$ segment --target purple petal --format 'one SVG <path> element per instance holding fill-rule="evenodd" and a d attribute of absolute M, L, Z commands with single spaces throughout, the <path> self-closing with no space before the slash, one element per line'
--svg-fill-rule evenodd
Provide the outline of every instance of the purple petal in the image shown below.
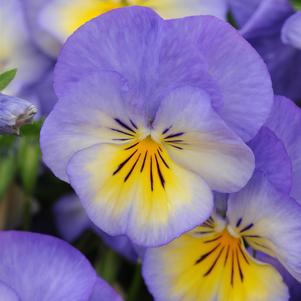
<path fill-rule="evenodd" d="M 69 38 L 63 48 L 56 67 L 55 74 L 55 88 L 58 95 L 61 96 L 72 83 L 80 80 L 83 75 L 97 71 L 112 70 L 118 72 L 124 77 L 132 82 L 138 81 L 141 77 L 141 63 L 147 71 L 150 67 L 147 58 L 152 58 L 157 51 L 157 36 L 161 26 L 162 19 L 155 13 L 152 10 L 140 7 L 133 8 L 117 9 L 102 15 L 86 23 Z"/>
<path fill-rule="evenodd" d="M 301 112 L 299 108 L 291 101 L 285 97 L 277 96 L 275 100 L 274 106 L 269 119 L 265 125 L 272 130 L 278 138 L 282 141 L 291 160 L 292 164 L 292 185 L 291 196 L 295 198 L 297 201 L 301 202 L 301 163 L 300 159 L 301 149 L 301 138 L 300 134 L 301 128 Z"/>
<path fill-rule="evenodd" d="M 122 299 L 111 286 L 108 285 L 105 281 L 98 277 L 91 296 L 90 297 L 87 301 L 122 301 Z"/>
<path fill-rule="evenodd" d="M 64 47 L 56 68 L 55 77 L 55 84 L 58 95 L 62 95 L 68 91 L 75 81 L 79 81 L 85 74 L 97 71 L 108 70 L 113 70 L 121 74 L 129 83 L 132 88 L 142 99 L 151 112 L 155 112 L 161 98 L 172 88 L 184 85 L 198 86 L 207 92 L 211 96 L 213 104 L 218 105 L 218 112 L 235 131 L 245 140 L 251 139 L 256 133 L 265 120 L 272 104 L 272 95 L 271 84 L 265 66 L 255 51 L 227 24 L 213 17 L 200 16 L 174 20 L 164 21 L 149 9 L 138 7 L 131 7 L 112 11 L 90 21 L 73 34 Z M 245 104 L 253 103 L 251 107 Z"/>
<path fill-rule="evenodd" d="M 298 50 L 288 45 L 283 44 L 281 37 L 281 32 L 284 22 L 295 12 L 288 0 L 266 0 L 261 2 L 259 8 L 255 11 L 241 31 L 244 36 L 258 52 L 266 63 L 272 79 L 274 90 L 276 94 L 284 95 L 290 97 L 295 100 L 299 100 L 301 96 L 301 87 L 300 83 L 301 73 L 301 52 Z"/>
<path fill-rule="evenodd" d="M 283 43 L 288 44 L 296 48 L 301 49 L 301 12 L 297 12 L 286 20 L 282 28 L 281 36 L 282 40 Z"/>
<path fill-rule="evenodd" d="M 77 196 L 75 194 L 71 194 L 63 197 L 59 199 L 55 205 L 53 210 L 55 222 L 59 232 L 63 239 L 71 242 L 78 238 L 84 231 L 90 227 L 92 223 L 90 221 Z"/>
<path fill-rule="evenodd" d="M 256 10 L 260 5 L 263 1 L 264 0 L 228 0 L 229 6 L 232 13 L 235 19 L 235 20 L 239 27 L 243 27 L 248 21 L 252 16 Z"/>
<path fill-rule="evenodd" d="M 256 8 L 250 16 L 246 23 L 242 27 L 240 31 L 245 37 L 249 38 L 254 37 L 258 35 L 268 35 L 274 32 L 279 32 L 279 27 L 285 18 L 286 18 L 294 12 L 288 0 L 260 0 Z"/>
<path fill-rule="evenodd" d="M 56 238 L 44 235 L 25 232 L 7 231 L 0 233 L 0 280 L 13 289 L 14 289 L 23 301 L 60 301 L 65 300 L 80 301 L 87 300 L 91 294 L 96 279 L 96 275 L 90 264 L 84 256 L 78 251 L 63 241 Z"/>
<path fill-rule="evenodd" d="M 217 112 L 236 133 L 245 140 L 249 140 L 254 136 L 269 114 L 272 104 L 272 93 L 270 80 L 265 66 L 261 59 L 258 55 L 249 45 L 231 26 L 213 17 L 193 17 L 180 20 L 174 20 L 168 21 L 184 43 L 196 43 L 198 49 L 208 66 L 208 70 L 213 80 L 218 86 L 223 99 L 223 104 L 216 108 Z M 207 91 L 206 87 L 200 87 Z M 246 105 L 252 103 L 252 106 Z"/>
<path fill-rule="evenodd" d="M 19 297 L 16 293 L 12 288 L 8 286 L 4 283 L 0 281 L 0 296 L 1 300 L 6 301 L 21 301 Z"/>
<path fill-rule="evenodd" d="M 284 145 L 280 139 L 270 130 L 266 127 L 263 127 L 256 136 L 255 138 L 250 141 L 249 145 L 252 149 L 255 155 L 256 169 L 262 171 L 266 175 L 268 179 L 276 188 L 285 193 L 290 193 L 292 184 L 292 170 L 291 161 Z"/>

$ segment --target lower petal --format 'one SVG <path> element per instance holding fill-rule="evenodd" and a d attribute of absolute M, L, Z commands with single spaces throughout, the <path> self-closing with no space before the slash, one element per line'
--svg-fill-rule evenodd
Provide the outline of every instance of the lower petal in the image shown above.
<path fill-rule="evenodd" d="M 153 294 L 157 301 L 196 301 L 200 300 L 205 301 L 264 301 L 268 300 L 279 301 L 288 300 L 288 292 L 286 287 L 277 271 L 271 266 L 259 262 L 252 258 L 244 248 L 239 238 L 231 236 L 227 230 L 218 233 L 196 236 L 193 234 L 185 234 L 171 243 L 160 248 L 152 249 L 147 250 L 144 260 L 143 269 L 143 273 L 148 287 Z"/>
<path fill-rule="evenodd" d="M 191 229 L 206 220 L 210 214 L 213 207 L 212 194 L 206 183 L 198 176 L 176 165 L 168 156 L 165 150 L 149 138 L 144 140 L 122 145 L 100 144 L 78 152 L 70 161 L 68 167 L 68 173 L 71 184 L 79 196 L 89 216 L 95 224 L 110 235 L 126 234 L 135 244 L 151 246 L 163 244 L 173 239 L 182 233 Z"/>

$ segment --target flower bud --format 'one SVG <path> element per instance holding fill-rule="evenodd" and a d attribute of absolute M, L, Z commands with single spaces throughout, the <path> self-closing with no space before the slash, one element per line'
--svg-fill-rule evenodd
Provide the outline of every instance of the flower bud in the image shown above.
<path fill-rule="evenodd" d="M 37 112 L 37 110 L 35 106 L 29 102 L 23 99 L 17 97 L 5 95 L 0 93 L 0 134 L 19 134 L 20 127 L 25 124 L 31 123 L 34 117 Z"/>

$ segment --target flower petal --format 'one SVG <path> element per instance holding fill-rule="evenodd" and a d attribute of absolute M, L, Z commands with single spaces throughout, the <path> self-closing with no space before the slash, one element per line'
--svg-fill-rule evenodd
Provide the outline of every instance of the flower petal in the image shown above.
<path fill-rule="evenodd" d="M 292 163 L 292 185 L 291 196 L 301 203 L 301 162 L 300 158 L 301 150 L 301 138 L 300 134 L 301 128 L 301 113 L 300 109 L 294 103 L 288 99 L 284 97 L 276 96 L 274 105 L 270 116 L 266 124 L 266 126 L 272 130 L 276 135 L 284 144 Z"/>
<path fill-rule="evenodd" d="M 60 234 L 62 238 L 70 242 L 78 238 L 85 230 L 89 228 L 92 224 L 89 219 L 78 198 L 75 194 L 71 194 L 61 197 L 57 202 L 54 207 L 54 217 L 56 225 Z"/>
<path fill-rule="evenodd" d="M 10 301 L 21 301 L 20 299 L 14 290 L 1 281 L 0 282 L 0 294 L 1 300 Z"/>
<path fill-rule="evenodd" d="M 118 295 L 114 289 L 103 280 L 101 278 L 97 278 L 97 280 L 93 290 L 92 294 L 88 300 L 89 301 L 122 301 L 122 298 Z"/>
<path fill-rule="evenodd" d="M 61 240 L 49 236 L 24 232 L 9 231 L 3 232 L 0 232 L 0 280 L 15 290 L 23 301 L 49 301 L 68 300 L 77 301 L 88 300 L 96 280 L 96 275 L 90 264 L 81 253 Z"/>
<path fill-rule="evenodd" d="M 213 204 L 211 191 L 204 181 L 196 175 L 176 165 L 168 156 L 164 150 L 160 150 L 156 143 L 149 140 L 140 142 L 140 147 L 135 144 L 120 145 L 106 144 L 96 145 L 76 153 L 69 162 L 67 171 L 71 184 L 79 196 L 91 220 L 99 227 L 110 235 L 118 235 L 125 234 L 136 244 L 146 246 L 160 245 L 169 241 L 185 231 L 189 230 L 206 219 L 211 212 Z"/>
<path fill-rule="evenodd" d="M 94 71 L 113 70 L 119 73 L 128 80 L 129 84 L 153 114 L 164 95 L 174 88 L 187 85 L 199 87 L 207 92 L 216 104 L 218 112 L 231 128 L 245 140 L 252 139 L 269 114 L 273 99 L 270 79 L 265 66 L 259 56 L 237 32 L 230 26 L 214 17 L 202 16 L 164 21 L 151 10 L 139 7 L 131 7 L 112 11 L 90 21 L 73 34 L 64 46 L 55 71 L 55 85 L 57 94 L 62 95 L 71 88 L 75 81 L 79 81 L 89 73 Z M 246 106 L 252 102 L 253 106 Z"/>
<path fill-rule="evenodd" d="M 263 1 L 261 0 L 250 0 L 246 1 L 236 0 L 229 0 L 228 3 L 229 3 L 229 7 L 235 19 L 235 20 L 239 27 L 240 27 L 244 26 L 258 8 Z"/>
<path fill-rule="evenodd" d="M 301 245 L 301 206 L 294 200 L 276 190 L 261 172 L 256 172 L 251 181 L 239 192 L 229 196 L 227 216 L 232 226 L 237 228 L 237 232 L 244 237 L 248 244 L 252 247 L 278 259 L 297 280 L 301 282 L 301 259 L 300 255 Z"/>
<path fill-rule="evenodd" d="M 269 129 L 267 127 L 263 127 L 255 137 L 250 141 L 249 145 L 252 149 L 254 153 L 255 157 L 256 165 L 256 170 L 262 171 L 267 177 L 270 182 L 278 189 L 284 193 L 290 193 L 292 184 L 292 168 L 291 161 L 289 157 L 285 147 L 281 140 Z"/>
<path fill-rule="evenodd" d="M 98 72 L 112 70 L 121 74 L 126 80 L 130 81 L 130 85 L 139 88 L 137 82 L 142 79 L 142 73 L 150 68 L 154 62 L 153 59 L 149 63 L 148 59 L 153 58 L 158 49 L 158 42 L 160 38 L 159 32 L 163 21 L 155 12 L 149 9 L 141 7 L 132 7 L 130 8 L 118 9 L 111 11 L 96 18 L 85 24 L 70 37 L 63 48 L 57 63 L 54 75 L 56 93 L 60 96 L 65 93 L 74 82 L 82 80 L 83 76 L 98 71 Z"/>
<path fill-rule="evenodd" d="M 301 77 L 301 55 L 299 50 L 284 44 L 281 39 L 281 30 L 284 23 L 294 12 L 289 0 L 266 0 L 260 2 L 262 3 L 257 11 L 247 23 L 240 31 L 248 41 L 257 51 L 263 59 L 266 64 L 271 75 L 274 90 L 275 94 L 285 95 L 295 100 L 299 100 L 301 96 L 301 86 L 298 79 Z"/>
<path fill-rule="evenodd" d="M 66 181 L 67 179 L 65 172 L 66 166 L 68 161 L 74 153 L 82 149 L 103 141 L 108 141 L 123 142 L 119 139 L 118 124 L 115 118 L 125 118 L 130 119 L 128 114 L 131 109 L 130 105 L 126 106 L 125 96 L 126 92 L 125 82 L 119 75 L 112 72 L 91 75 L 76 85 L 68 95 L 62 97 L 46 120 L 41 131 L 41 146 L 43 154 L 43 160 L 54 173 L 58 177 Z M 134 108 L 132 114 L 134 114 Z"/>
<path fill-rule="evenodd" d="M 157 113 L 153 126 L 155 130 L 163 134 L 162 137 L 163 145 L 175 162 L 196 173 L 204 179 L 212 189 L 222 192 L 230 192 L 237 191 L 245 185 L 252 175 L 254 168 L 254 158 L 252 152 L 237 135 L 233 133 L 211 107 L 210 99 L 207 94 L 198 89 L 187 87 L 177 89 L 171 92 L 162 102 Z"/>
<path fill-rule="evenodd" d="M 143 272 L 144 278 L 149 289 L 157 301 L 178 301 L 182 300 L 189 301 L 203 300 L 204 301 L 227 300 L 264 301 L 268 300 L 279 301 L 284 301 L 289 299 L 287 289 L 280 276 L 273 267 L 259 262 L 254 259 L 248 254 L 239 238 L 232 237 L 226 230 L 225 231 L 198 235 L 187 233 L 169 244 L 161 247 L 147 250 L 143 262 Z"/>
<path fill-rule="evenodd" d="M 249 11 L 249 17 L 246 21 L 241 28 L 240 32 L 243 36 L 247 38 L 254 37 L 259 33 L 269 36 L 271 33 L 279 31 L 280 20 L 285 18 L 289 16 L 293 11 L 291 4 L 286 0 L 251 0 L 243 3 Z M 237 15 L 241 12 L 235 12 L 238 13 L 234 16 L 239 16 Z"/>
<path fill-rule="evenodd" d="M 281 34 L 281 38 L 283 43 L 288 44 L 296 48 L 301 49 L 301 12 L 297 12 L 287 19 L 282 28 Z"/>
<path fill-rule="evenodd" d="M 273 101 L 273 93 L 269 76 L 265 65 L 262 60 L 252 47 L 229 25 L 216 18 L 208 16 L 194 17 L 167 21 L 169 26 L 173 28 L 182 44 L 191 44 L 195 45 L 205 61 L 208 65 L 208 71 L 212 78 L 219 88 L 224 102 L 216 108 L 217 112 L 236 133 L 246 141 L 254 137 L 269 115 Z M 252 102 L 252 106 L 248 105 Z"/>

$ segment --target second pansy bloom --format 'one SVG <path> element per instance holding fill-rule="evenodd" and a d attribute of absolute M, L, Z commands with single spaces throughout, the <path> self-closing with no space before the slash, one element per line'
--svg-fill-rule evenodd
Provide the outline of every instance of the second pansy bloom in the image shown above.
<path fill-rule="evenodd" d="M 113 11 L 93 20 L 82 27 L 68 40 L 61 54 L 56 70 L 55 88 L 60 100 L 46 121 L 41 134 L 41 143 L 45 162 L 57 176 L 71 184 L 79 196 L 91 220 L 102 229 L 111 235 L 125 234 L 137 244 L 148 246 L 164 244 L 205 221 L 211 214 L 213 206 L 212 190 L 229 193 L 237 191 L 247 183 L 254 171 L 254 155 L 244 142 L 253 138 L 268 116 L 272 103 L 271 84 L 265 66 L 254 50 L 227 24 L 213 17 L 194 17 L 165 21 L 150 9 L 133 7 Z M 252 107 L 245 105 L 252 102 Z"/>

